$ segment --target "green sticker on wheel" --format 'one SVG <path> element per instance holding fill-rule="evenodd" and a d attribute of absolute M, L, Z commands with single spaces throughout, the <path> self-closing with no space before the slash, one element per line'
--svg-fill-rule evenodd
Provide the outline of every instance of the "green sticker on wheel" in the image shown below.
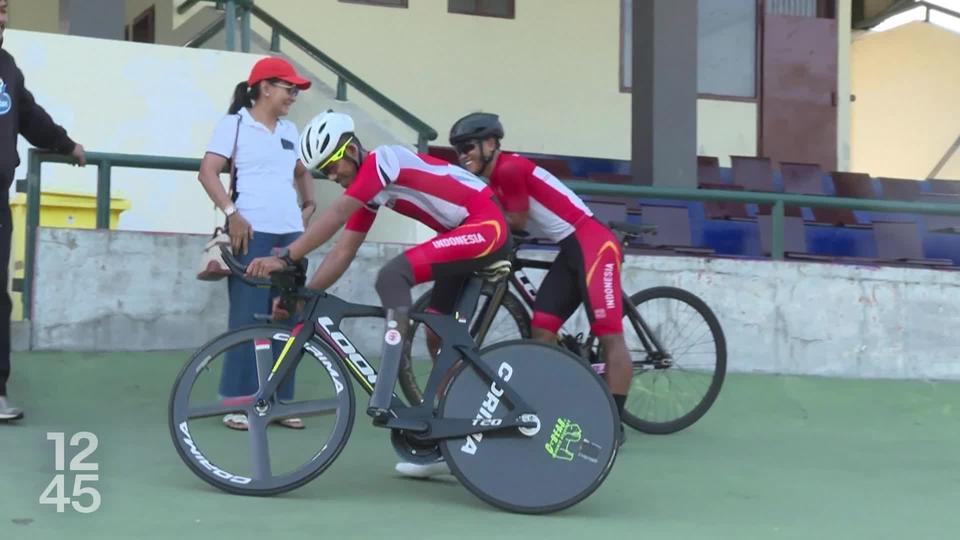
<path fill-rule="evenodd" d="M 582 441 L 582 430 L 580 425 L 568 419 L 562 418 L 558 418 L 552 432 L 549 440 L 545 445 L 547 453 L 556 459 L 568 461 L 572 461 L 576 454 L 570 447 L 574 444 Z"/>

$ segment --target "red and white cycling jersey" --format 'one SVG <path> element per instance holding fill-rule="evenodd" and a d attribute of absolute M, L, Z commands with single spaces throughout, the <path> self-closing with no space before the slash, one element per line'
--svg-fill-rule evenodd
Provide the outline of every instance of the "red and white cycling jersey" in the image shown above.
<path fill-rule="evenodd" d="M 528 231 L 535 236 L 548 238 L 556 243 L 572 234 L 583 220 L 592 216 L 592 212 L 580 198 L 549 172 L 527 159 L 515 154 L 501 153 L 489 178 L 491 187 L 500 200 L 507 212 L 519 212 L 528 211 Z"/>
<path fill-rule="evenodd" d="M 421 222 L 439 232 L 448 231 L 457 227 L 470 216 L 499 211 L 493 200 L 493 193 L 482 180 L 463 169 L 431 156 L 415 153 L 401 146 L 388 145 L 381 146 L 370 152 L 360 167 L 357 176 L 344 193 L 366 204 L 350 217 L 345 229 L 366 233 L 372 225 L 378 208 L 382 205 Z"/>

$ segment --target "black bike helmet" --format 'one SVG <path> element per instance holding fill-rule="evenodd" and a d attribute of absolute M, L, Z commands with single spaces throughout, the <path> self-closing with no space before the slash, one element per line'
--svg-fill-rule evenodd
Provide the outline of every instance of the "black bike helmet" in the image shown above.
<path fill-rule="evenodd" d="M 455 122 L 451 128 L 449 138 L 451 146 L 470 140 L 479 139 L 485 139 L 491 137 L 499 139 L 504 137 L 504 130 L 499 120 L 498 115 L 490 113 L 471 113 L 461 118 Z"/>

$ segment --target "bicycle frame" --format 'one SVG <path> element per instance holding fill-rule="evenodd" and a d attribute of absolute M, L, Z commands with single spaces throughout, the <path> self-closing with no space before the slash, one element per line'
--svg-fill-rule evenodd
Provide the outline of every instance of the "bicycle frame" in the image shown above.
<path fill-rule="evenodd" d="M 374 423 L 383 427 L 410 431 L 413 437 L 427 441 L 465 436 L 472 434 L 515 427 L 535 427 L 536 423 L 522 418 L 536 413 L 507 383 L 498 380 L 498 373 L 481 361 L 474 341 L 466 329 L 466 323 L 458 317 L 422 312 L 409 313 L 410 320 L 424 323 L 441 338 L 443 346 L 428 380 L 424 401 L 419 406 L 409 407 L 393 392 L 389 409 L 391 417 Z M 340 329 L 340 324 L 345 318 L 385 317 L 383 307 L 350 303 L 330 294 L 322 293 L 314 296 L 307 305 L 305 322 L 294 329 L 293 335 L 275 362 L 266 383 L 252 398 L 257 405 L 264 406 L 268 397 L 274 395 L 280 384 L 299 362 L 310 340 L 318 335 L 344 363 L 355 380 L 372 397 L 378 385 L 385 384 L 392 389 L 397 380 L 379 380 L 377 372 L 353 343 Z M 506 401 L 510 408 L 508 417 L 494 419 L 474 418 L 454 419 L 434 417 L 433 402 L 446 375 L 462 359 L 502 392 L 500 399 Z M 480 295 L 483 279 L 476 277 L 469 280 L 458 304 L 457 314 L 472 312 Z"/>
<path fill-rule="evenodd" d="M 512 261 L 513 269 L 508 279 L 503 281 L 498 284 L 489 302 L 484 306 L 474 332 L 478 343 L 483 343 L 502 300 L 511 284 L 531 315 L 533 312 L 538 289 L 524 272 L 524 268 L 529 268 L 548 271 L 552 266 L 554 261 L 550 260 L 528 259 L 515 256 Z M 646 323 L 636 310 L 627 294 L 622 292 L 622 304 L 625 315 L 632 315 L 629 319 L 643 346 L 649 355 L 657 353 L 666 356 L 664 349 L 655 335 L 649 328 Z M 561 327 L 558 332 L 561 342 L 574 338 Z"/>

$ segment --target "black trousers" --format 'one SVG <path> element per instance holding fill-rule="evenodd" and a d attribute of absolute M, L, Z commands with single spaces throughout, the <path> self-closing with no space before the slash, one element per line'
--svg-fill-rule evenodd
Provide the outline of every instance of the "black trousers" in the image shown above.
<path fill-rule="evenodd" d="M 0 396 L 5 396 L 7 392 L 6 383 L 9 377 L 11 368 L 10 363 L 10 337 L 11 331 L 10 324 L 12 304 L 8 288 L 9 272 L 12 232 L 12 220 L 8 197 L 8 191 L 4 191 L 0 198 L 0 281 L 2 289 L 0 296 Z"/>

